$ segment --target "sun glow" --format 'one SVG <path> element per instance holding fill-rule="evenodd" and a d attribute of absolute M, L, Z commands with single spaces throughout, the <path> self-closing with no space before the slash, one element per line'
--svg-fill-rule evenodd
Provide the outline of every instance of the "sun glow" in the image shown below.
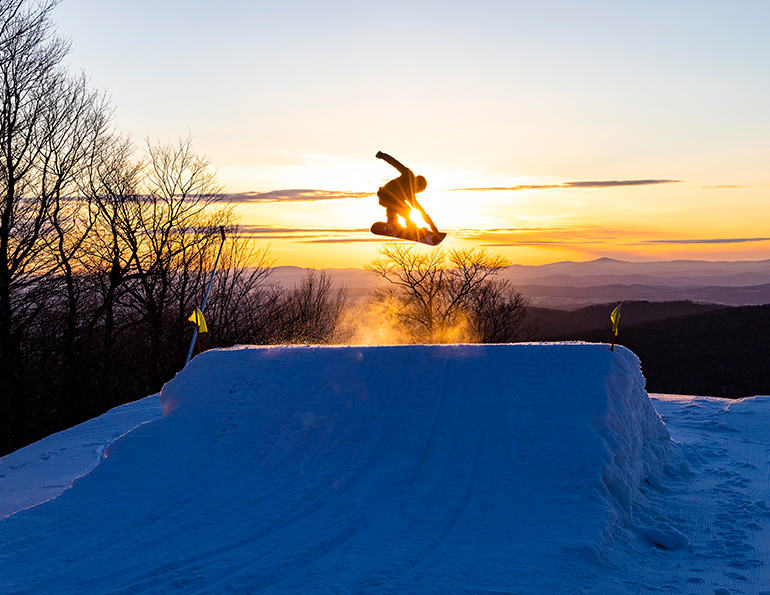
<path fill-rule="evenodd" d="M 565 185 L 571 178 L 510 177 L 424 167 L 419 170 L 434 184 L 419 196 L 420 203 L 439 229 L 448 233 L 444 247 L 485 246 L 519 264 L 541 264 L 565 260 L 586 261 L 605 256 L 625 260 L 686 258 L 691 259 L 765 259 L 770 241 L 741 243 L 741 238 L 765 238 L 760 224 L 742 216 L 740 207 L 718 218 L 719 230 L 712 229 L 721 205 L 740 199 L 755 212 L 761 209 L 768 187 L 720 188 L 689 186 L 683 183 L 620 186 L 611 188 Z M 327 167 L 326 176 L 317 183 L 311 172 L 300 176 L 293 168 L 284 178 L 272 180 L 259 191 L 303 187 L 340 192 L 340 198 L 249 200 L 236 204 L 245 225 L 257 229 L 254 237 L 270 242 L 280 265 L 331 267 L 360 267 L 376 257 L 383 240 L 368 232 L 372 222 L 386 220 L 385 208 L 378 203 L 375 189 L 387 182 L 380 170 L 370 171 L 364 159 L 355 159 L 341 174 Z M 399 226 L 430 227 L 418 208 L 399 218 Z M 703 242 L 686 243 L 703 238 Z"/>
<path fill-rule="evenodd" d="M 423 218 L 420 212 L 416 209 L 412 209 L 409 215 L 409 219 L 415 224 L 419 227 L 429 227 L 429 225 Z"/>

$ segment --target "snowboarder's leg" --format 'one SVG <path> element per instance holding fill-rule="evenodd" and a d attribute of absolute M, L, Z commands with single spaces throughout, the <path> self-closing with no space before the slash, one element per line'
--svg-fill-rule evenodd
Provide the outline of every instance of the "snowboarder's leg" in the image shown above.
<path fill-rule="evenodd" d="M 401 228 L 398 218 L 399 213 L 395 206 L 387 206 L 386 211 L 387 223 L 391 226 L 395 228 Z"/>

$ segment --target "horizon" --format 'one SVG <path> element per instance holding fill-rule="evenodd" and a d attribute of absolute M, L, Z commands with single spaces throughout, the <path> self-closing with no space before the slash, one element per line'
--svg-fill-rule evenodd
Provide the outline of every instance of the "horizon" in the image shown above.
<path fill-rule="evenodd" d="M 537 268 L 558 265 L 566 265 L 573 264 L 578 265 L 596 263 L 602 261 L 609 261 L 623 264 L 640 265 L 685 264 L 691 263 L 704 264 L 726 265 L 739 264 L 761 264 L 770 263 L 770 258 L 734 260 L 679 259 L 659 260 L 639 260 L 633 261 L 607 257 L 598 257 L 593 259 L 580 261 L 570 260 L 547 262 L 539 264 L 525 264 L 510 262 L 504 268 L 517 267 Z M 352 270 L 361 271 L 365 270 L 364 266 L 358 267 L 351 266 L 345 267 L 322 267 L 291 265 L 287 265 L 276 263 L 269 268 L 288 268 L 311 269 Z"/>
<path fill-rule="evenodd" d="M 113 97 L 115 127 L 140 142 L 143 137 L 169 142 L 191 134 L 197 152 L 210 157 L 247 233 L 270 247 L 280 266 L 359 268 L 375 257 L 382 240 L 369 233 L 370 224 L 385 217 L 374 193 L 398 172 L 373 157 L 378 150 L 388 152 L 429 181 L 420 201 L 447 236 L 448 248 L 484 246 L 521 265 L 588 261 L 604 257 L 627 261 L 737 261 L 770 259 L 770 238 L 758 216 L 770 193 L 766 166 L 770 152 L 770 121 L 764 116 L 770 89 L 763 58 L 770 50 L 763 26 L 770 16 L 770 5 L 758 3 L 726 6 L 716 2 L 634 6 L 595 1 L 576 6 L 563 2 L 447 6 L 443 4 L 367 6 L 343 0 L 310 6 L 293 2 L 251 4 L 240 0 L 219 7 L 170 1 L 160 6 L 145 0 L 128 4 L 65 0 L 52 13 L 60 34 L 73 40 L 68 63 Z"/>

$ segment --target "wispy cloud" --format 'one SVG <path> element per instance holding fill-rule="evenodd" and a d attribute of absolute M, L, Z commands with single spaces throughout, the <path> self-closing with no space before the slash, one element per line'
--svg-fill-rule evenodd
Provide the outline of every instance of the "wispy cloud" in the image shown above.
<path fill-rule="evenodd" d="M 762 237 L 757 238 L 725 238 L 703 239 L 688 239 L 666 240 L 650 240 L 642 242 L 646 244 L 728 244 L 745 243 L 770 241 L 770 238 Z"/>
<path fill-rule="evenodd" d="M 389 239 L 372 234 L 369 228 L 339 228 L 287 227 L 248 225 L 240 225 L 237 234 L 242 237 L 258 240 L 280 240 L 311 244 L 351 244 L 389 241 Z M 480 235 L 487 233 L 482 230 L 447 230 L 454 238 L 458 238 L 475 240 Z"/>
<path fill-rule="evenodd" d="M 283 233 L 287 234 L 296 233 L 347 233 L 369 231 L 369 228 L 312 228 L 308 227 L 298 228 L 250 225 L 240 225 L 238 230 L 242 233 L 255 235 L 269 233 Z"/>
<path fill-rule="evenodd" d="M 681 183 L 681 180 L 661 179 L 641 179 L 639 180 L 621 180 L 599 181 L 580 181 L 566 182 L 554 184 L 526 184 L 507 187 L 488 187 L 462 188 L 450 189 L 454 191 L 513 191 L 536 190 L 568 188 L 603 188 L 654 185 L 676 183 Z"/>
<path fill-rule="evenodd" d="M 367 241 L 371 235 L 369 228 L 336 228 L 284 227 L 249 225 L 240 225 L 238 231 L 238 236 L 258 240 L 287 240 L 305 243 L 348 243 L 356 241 Z"/>
<path fill-rule="evenodd" d="M 359 199 L 374 195 L 370 192 L 336 191 L 331 190 L 309 189 L 285 189 L 266 192 L 256 192 L 252 191 L 225 195 L 224 200 L 228 202 L 235 203 L 268 202 L 305 202 L 346 199 L 348 198 Z"/>
<path fill-rule="evenodd" d="M 676 183 L 681 183 L 681 180 L 661 179 L 644 179 L 640 180 L 626 180 L 604 181 L 585 181 L 569 182 L 564 184 L 564 187 L 587 188 L 596 188 L 617 187 L 630 186 L 653 185 Z"/>

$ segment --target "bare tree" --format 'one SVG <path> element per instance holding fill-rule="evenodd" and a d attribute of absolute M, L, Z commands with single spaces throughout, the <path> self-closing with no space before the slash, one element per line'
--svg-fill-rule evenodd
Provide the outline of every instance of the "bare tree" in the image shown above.
<path fill-rule="evenodd" d="M 275 342 L 286 343 L 329 343 L 333 336 L 347 298 L 345 288 L 335 288 L 330 275 L 326 272 L 308 269 L 300 282 L 283 296 L 278 314 L 279 323 Z"/>
<path fill-rule="evenodd" d="M 424 250 L 412 245 L 389 243 L 380 250 L 381 257 L 368 264 L 366 268 L 389 282 L 390 286 L 375 292 L 374 298 L 396 320 L 410 341 L 425 343 L 450 342 L 458 340 L 491 342 L 513 340 L 520 336 L 528 302 L 507 283 L 497 277 L 509 263 L 501 256 L 490 254 L 482 249 L 459 249 L 448 251 L 441 249 Z"/>
<path fill-rule="evenodd" d="M 15 38 L 23 36 L 49 18 L 49 14 L 57 4 L 59 0 L 45 0 L 31 6 L 29 0 L 0 0 L 0 54 L 10 45 Z"/>
<path fill-rule="evenodd" d="M 221 259 L 219 271 L 215 278 L 206 311 L 206 318 L 210 323 L 209 334 L 205 339 L 208 346 L 229 346 L 239 342 L 249 342 L 264 343 L 269 341 L 272 333 L 271 328 L 279 303 L 280 291 L 268 283 L 274 261 L 271 255 L 269 246 L 260 246 L 250 239 L 241 235 L 237 225 L 230 225 L 227 229 L 227 238 Z M 207 274 L 214 265 L 210 256 L 202 268 Z M 203 294 L 202 290 L 196 295 L 199 302 Z M 190 308 L 184 311 L 189 316 Z"/>
<path fill-rule="evenodd" d="M 380 250 L 381 257 L 367 264 L 365 268 L 388 281 L 392 287 L 375 292 L 375 299 L 381 302 L 395 303 L 398 310 L 397 316 L 407 332 L 415 338 L 422 337 L 422 342 L 436 342 L 441 330 L 446 327 L 447 320 L 453 313 L 441 308 L 444 304 L 443 295 L 447 290 L 448 280 L 444 271 L 446 253 L 443 249 L 429 250 L 420 250 L 410 245 L 395 243 L 387 243 Z"/>
<path fill-rule="evenodd" d="M 493 278 L 487 280 L 473 291 L 469 293 L 465 301 L 465 307 L 475 328 L 480 342 L 485 343 L 505 343 L 526 340 L 531 340 L 534 331 L 533 322 L 527 316 L 528 308 L 532 301 L 515 290 L 508 279 Z"/>
<path fill-rule="evenodd" d="M 491 254 L 484 249 L 468 249 L 454 250 L 449 253 L 450 267 L 445 271 L 449 278 L 449 308 L 460 307 L 468 318 L 479 341 L 485 343 L 509 342 L 528 338 L 530 329 L 527 319 L 527 309 L 531 301 L 515 290 L 509 281 L 498 277 L 508 265 L 508 261 L 501 255 Z"/>
<path fill-rule="evenodd" d="M 219 186 L 209 160 L 196 154 L 193 149 L 192 141 L 189 137 L 174 144 L 147 143 L 147 161 L 139 223 L 132 240 L 134 273 L 129 288 L 133 304 L 143 321 L 146 334 L 149 364 L 155 371 L 150 376 L 151 386 L 160 386 L 165 375 L 163 367 L 170 357 L 164 337 L 168 336 L 165 326 L 173 306 L 173 290 L 180 258 L 200 244 L 212 244 L 219 236 L 218 226 L 229 222 L 231 215 L 227 209 L 212 210 L 221 196 Z M 184 323 L 183 310 L 177 309 L 176 321 L 180 328 Z"/>
<path fill-rule="evenodd" d="M 4 445 L 23 444 L 27 401 L 24 397 L 24 364 L 22 356 L 22 342 L 25 329 L 40 310 L 40 301 L 35 299 L 35 291 L 43 285 L 53 270 L 51 261 L 42 252 L 43 237 L 50 229 L 50 198 L 40 174 L 46 146 L 53 131 L 59 131 L 60 123 L 52 116 L 64 76 L 60 64 L 68 49 L 68 44 L 54 35 L 49 15 L 53 2 L 44 3 L 28 9 L 12 2 L 3 6 L 2 36 L 0 40 L 0 418 L 4 435 L 0 439 Z"/>
<path fill-rule="evenodd" d="M 81 191 L 95 211 L 94 222 L 83 249 L 82 268 L 88 271 L 93 293 L 98 294 L 98 304 L 91 310 L 89 328 L 90 342 L 98 345 L 101 354 L 97 386 L 111 405 L 115 378 L 113 371 L 116 358 L 115 349 L 117 333 L 128 324 L 119 320 L 120 301 L 133 272 L 135 246 L 139 243 L 135 237 L 141 216 L 142 202 L 140 194 L 141 177 L 144 164 L 133 159 L 135 150 L 130 141 L 114 136 L 105 143 L 100 143 L 88 169 L 88 174 Z"/>
<path fill-rule="evenodd" d="M 62 349 L 63 381 L 59 396 L 64 399 L 82 392 L 82 383 L 87 375 L 82 374 L 81 366 L 76 357 L 76 338 L 80 313 L 79 302 L 85 278 L 81 271 L 84 254 L 84 245 L 92 232 L 97 212 L 94 203 L 88 199 L 88 193 L 80 191 L 86 187 L 93 160 L 101 158 L 102 146 L 110 143 L 109 131 L 110 109 L 104 96 L 89 89 L 85 76 L 73 77 L 65 75 L 46 115 L 47 127 L 46 142 L 43 147 L 37 173 L 40 180 L 39 186 L 48 206 L 49 230 L 43 237 L 52 259 L 56 274 L 55 288 L 63 293 L 66 305 L 65 330 Z"/>

